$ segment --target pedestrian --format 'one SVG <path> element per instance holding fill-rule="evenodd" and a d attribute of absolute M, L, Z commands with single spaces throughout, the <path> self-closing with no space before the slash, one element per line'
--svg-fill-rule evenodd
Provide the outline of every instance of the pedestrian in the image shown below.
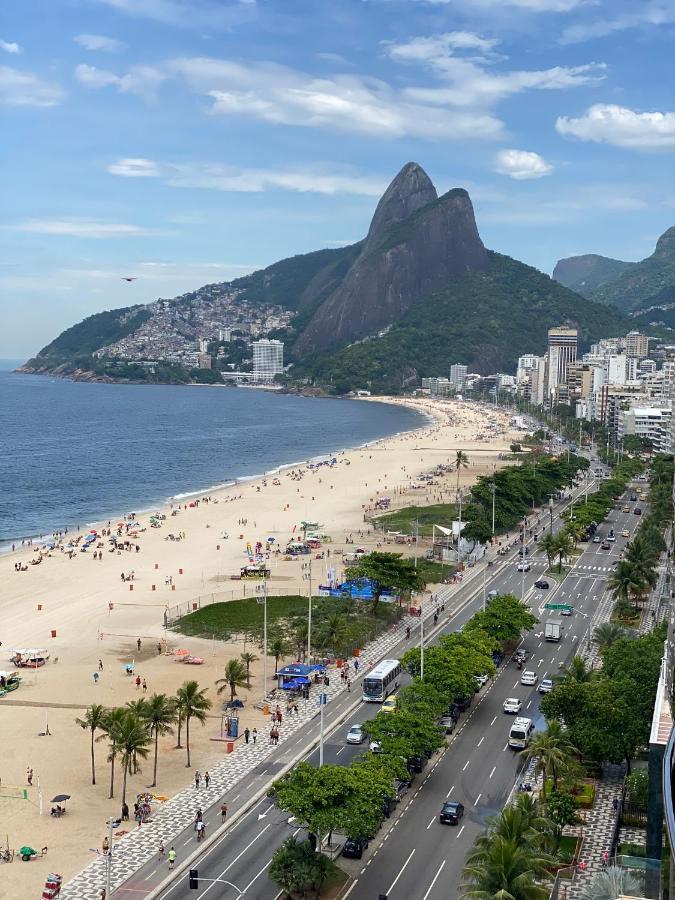
<path fill-rule="evenodd" d="M 98 662 L 98 669 L 99 671 L 103 671 L 104 665 L 103 667 L 103 663 L 101 659 L 99 659 Z"/>
<path fill-rule="evenodd" d="M 121 818 L 124 822 L 129 820 L 129 809 L 128 805 L 125 801 L 122 806 Z"/>
<path fill-rule="evenodd" d="M 147 692 L 147 682 L 145 678 L 143 678 L 142 684 L 142 688 L 144 693 Z"/>
<path fill-rule="evenodd" d="M 197 833 L 197 842 L 201 841 L 205 835 L 205 824 L 203 820 L 199 820 L 196 827 Z"/>
<path fill-rule="evenodd" d="M 220 810 L 221 814 L 221 824 L 225 822 L 227 814 L 228 809 L 227 804 L 226 802 L 222 802 Z"/>
<path fill-rule="evenodd" d="M 351 682 L 348 678 L 347 683 L 347 692 L 350 693 L 351 691 Z"/>
<path fill-rule="evenodd" d="M 109 841 L 107 836 L 105 836 L 102 842 L 102 853 L 107 856 L 109 852 L 110 847 L 109 846 Z"/>
<path fill-rule="evenodd" d="M 257 728 L 254 727 L 252 734 L 253 744 L 255 745 L 257 740 L 258 732 L 257 733 Z"/>
<path fill-rule="evenodd" d="M 140 636 L 137 640 L 137 649 L 139 653 L 141 650 L 142 642 Z"/>
<path fill-rule="evenodd" d="M 29 786 L 32 786 L 33 774 L 33 770 L 30 766 L 27 769 L 27 782 Z"/>
<path fill-rule="evenodd" d="M 250 735 L 250 731 L 248 727 L 246 727 L 244 732 L 245 742 L 247 744 L 249 743 Z"/>
<path fill-rule="evenodd" d="M 164 841 L 160 839 L 160 841 L 158 849 L 158 861 L 162 861 L 164 859 L 165 855 L 165 846 L 163 842 Z"/>
<path fill-rule="evenodd" d="M 283 718 L 281 710 L 279 708 L 276 715 L 276 719 L 279 725 L 282 723 L 282 718 Z"/>
<path fill-rule="evenodd" d="M 96 670 L 93 674 L 93 680 L 95 685 L 98 684 L 99 678 L 99 672 L 97 671 Z"/>
<path fill-rule="evenodd" d="M 619 801 L 617 797 L 614 797 L 613 802 L 613 810 L 616 814 L 617 813 L 619 808 Z"/>
<path fill-rule="evenodd" d="M 201 776 L 199 770 L 197 770 L 194 777 L 195 783 L 195 788 L 199 790 L 201 780 Z"/>
<path fill-rule="evenodd" d="M 137 675 L 135 681 L 137 691 L 140 688 L 141 684 L 141 680 L 140 675 Z"/>
<path fill-rule="evenodd" d="M 162 645 L 160 640 L 157 645 L 157 649 L 158 655 L 161 655 L 162 653 Z"/>
<path fill-rule="evenodd" d="M 196 831 L 199 822 L 202 821 L 203 817 L 202 809 L 198 807 L 198 809 L 195 816 L 194 825 L 194 830 Z"/>
<path fill-rule="evenodd" d="M 172 845 L 168 853 L 168 858 L 169 870 L 173 870 L 176 858 L 176 851 Z"/>
<path fill-rule="evenodd" d="M 299 714 L 297 702 L 294 702 L 293 707 L 293 708 L 295 715 L 297 715 Z"/>
<path fill-rule="evenodd" d="M 205 773 L 204 777 L 205 785 L 206 789 L 208 789 L 210 784 L 211 777 L 208 771 L 208 769 Z"/>

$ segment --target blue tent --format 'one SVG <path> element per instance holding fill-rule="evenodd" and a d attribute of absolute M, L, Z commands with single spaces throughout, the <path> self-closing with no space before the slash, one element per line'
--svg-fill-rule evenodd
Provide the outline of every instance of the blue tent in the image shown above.
<path fill-rule="evenodd" d="M 287 689 L 288 683 L 292 681 L 298 681 L 298 686 L 310 683 L 310 674 L 316 672 L 325 672 L 325 666 L 318 664 L 309 665 L 305 664 L 296 663 L 285 666 L 277 672 L 278 684 L 280 688 Z"/>

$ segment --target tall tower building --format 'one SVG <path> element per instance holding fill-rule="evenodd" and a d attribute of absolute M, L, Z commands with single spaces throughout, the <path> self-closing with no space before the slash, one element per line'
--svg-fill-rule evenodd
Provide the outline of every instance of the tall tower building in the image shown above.
<path fill-rule="evenodd" d="M 284 346 L 283 342 L 276 340 L 261 339 L 257 341 L 252 342 L 253 354 L 253 372 L 256 380 L 265 381 L 269 381 L 273 380 L 274 376 L 283 373 L 283 350 Z"/>
<path fill-rule="evenodd" d="M 637 331 L 631 331 L 626 336 L 626 357 L 641 359 L 648 356 L 649 344 L 649 338 L 645 335 Z"/>
<path fill-rule="evenodd" d="M 562 326 L 550 328 L 548 332 L 547 377 L 547 401 L 551 403 L 557 387 L 566 382 L 569 363 L 576 361 L 577 353 L 577 338 L 578 334 L 575 328 Z"/>

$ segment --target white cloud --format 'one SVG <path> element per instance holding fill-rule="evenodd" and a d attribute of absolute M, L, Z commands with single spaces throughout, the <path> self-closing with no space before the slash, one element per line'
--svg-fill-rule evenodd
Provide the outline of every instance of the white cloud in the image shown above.
<path fill-rule="evenodd" d="M 0 39 L 0 50 L 8 53 L 13 55 L 17 55 L 21 53 L 22 49 L 18 43 L 14 42 L 8 42 Z"/>
<path fill-rule="evenodd" d="M 154 161 L 141 158 L 122 158 L 111 164 L 107 167 L 107 171 L 111 174 L 126 177 L 158 177 L 160 173 L 157 165 Z"/>
<path fill-rule="evenodd" d="M 78 44 L 84 48 L 91 51 L 118 52 L 124 49 L 127 45 L 123 42 L 119 40 L 101 35 L 89 34 L 78 34 L 72 39 Z"/>
<path fill-rule="evenodd" d="M 471 32 L 447 32 L 427 37 L 416 37 L 405 43 L 383 42 L 388 49 L 388 55 L 396 61 L 409 62 L 424 62 L 433 64 L 445 59 L 457 50 L 478 50 L 485 54 L 490 54 L 498 42 L 491 39 L 485 39 Z"/>
<path fill-rule="evenodd" d="M 156 233 L 138 226 L 130 224 L 104 222 L 83 218 L 54 220 L 48 219 L 29 219 L 17 224 L 5 226 L 10 230 L 56 236 L 61 236 L 91 238 L 104 238 L 138 236 Z"/>
<path fill-rule="evenodd" d="M 162 176 L 169 186 L 185 188 L 200 188 L 231 192 L 246 192 L 255 193 L 276 189 L 302 193 L 339 194 L 379 197 L 387 186 L 387 179 L 355 173 L 345 168 L 331 169 L 314 166 L 306 166 L 301 169 L 280 169 L 246 168 L 204 163 L 182 164 L 162 164 L 151 160 L 127 158 L 118 160 L 107 167 L 108 172 L 114 175 L 126 177 L 151 176 Z"/>
<path fill-rule="evenodd" d="M 629 12 L 616 15 L 614 17 L 587 22 L 580 22 L 569 26 L 563 30 L 561 39 L 563 43 L 575 43 L 591 39 L 604 37 L 621 31 L 648 26 L 656 27 L 675 24 L 675 3 L 671 0 L 656 0 L 656 2 L 642 2 L 634 5 L 634 9 Z"/>
<path fill-rule="evenodd" d="M 587 0 L 470 0 L 469 4 L 473 9 L 480 7 L 501 9 L 502 8 L 518 8 L 536 13 L 559 12 L 567 12 L 585 3 Z M 456 0 L 415 0 L 413 1 L 434 6 L 455 4 Z"/>
<path fill-rule="evenodd" d="M 79 64 L 75 70 L 75 76 L 82 85 L 90 89 L 97 89 L 112 86 L 117 87 L 121 92 L 134 94 L 146 100 L 154 100 L 158 89 L 167 77 L 166 73 L 155 67 L 142 65 L 134 66 L 125 74 L 120 76 L 110 71 L 85 64 Z"/>
<path fill-rule="evenodd" d="M 249 21 L 256 12 L 255 0 L 243 0 L 225 3 L 220 0 L 159 0 L 98 0 L 103 4 L 114 9 L 120 13 L 137 18 L 146 18 L 168 25 L 193 29 L 204 28 L 225 29 L 244 21 Z"/>
<path fill-rule="evenodd" d="M 506 175 L 516 180 L 538 179 L 552 173 L 554 167 L 536 152 L 513 149 L 505 149 L 498 152 L 495 157 L 494 171 L 500 174 Z"/>
<path fill-rule="evenodd" d="M 583 116 L 577 118 L 559 117 L 556 122 L 556 129 L 561 135 L 599 143 L 607 143 L 614 146 L 633 149 L 654 150 L 666 150 L 675 148 L 675 112 L 636 112 L 627 108 L 611 104 L 597 104 L 590 107 Z"/>
<path fill-rule="evenodd" d="M 12 106 L 51 107 L 61 102 L 66 94 L 59 85 L 43 81 L 31 73 L 23 72 L 7 66 L 0 66 L 0 105 Z"/>

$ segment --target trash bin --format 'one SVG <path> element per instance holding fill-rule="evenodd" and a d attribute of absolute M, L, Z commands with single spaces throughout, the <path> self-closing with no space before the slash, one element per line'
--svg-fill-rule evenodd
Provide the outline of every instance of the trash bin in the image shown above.
<path fill-rule="evenodd" d="M 270 709 L 268 705 L 263 705 L 262 710 L 262 714 L 265 715 L 269 715 L 270 713 Z"/>
<path fill-rule="evenodd" d="M 226 744 L 226 753 L 229 754 L 233 752 L 234 748 L 234 742 L 232 741 L 227 741 Z"/>

